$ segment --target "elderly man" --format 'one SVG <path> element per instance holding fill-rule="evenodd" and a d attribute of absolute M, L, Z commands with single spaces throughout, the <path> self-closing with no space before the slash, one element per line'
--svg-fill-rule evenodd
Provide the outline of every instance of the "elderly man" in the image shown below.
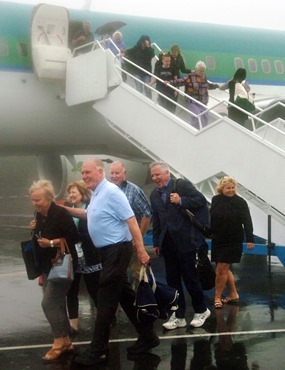
<path fill-rule="evenodd" d="M 186 306 L 182 281 L 184 282 L 185 286 L 191 297 L 194 311 L 194 318 L 189 324 L 194 327 L 200 327 L 210 315 L 210 311 L 205 304 L 203 292 L 195 266 L 197 248 L 202 247 L 205 243 L 205 239 L 201 232 L 192 225 L 187 215 L 184 214 L 183 208 L 189 209 L 197 218 L 202 223 L 206 223 L 208 218 L 208 212 L 206 199 L 193 185 L 190 181 L 180 179 L 174 188 L 174 181 L 170 177 L 170 171 L 168 165 L 163 162 L 153 162 L 150 166 L 151 177 L 157 187 L 151 194 L 150 198 L 153 214 L 153 243 L 154 251 L 157 255 L 161 254 L 164 258 L 166 271 L 166 278 L 168 285 L 178 290 L 179 294 L 178 309 L 170 318 L 168 322 L 164 323 L 163 327 L 170 330 L 186 326 L 185 314 Z"/>
<path fill-rule="evenodd" d="M 147 265 L 150 258 L 144 247 L 142 236 L 133 212 L 125 195 L 117 186 L 106 180 L 103 162 L 96 159 L 89 159 L 83 163 L 81 173 L 85 184 L 94 192 L 87 210 L 88 231 L 94 244 L 99 250 L 103 269 L 100 278 L 100 283 L 97 296 L 97 310 L 93 338 L 87 350 L 75 358 L 75 362 L 80 365 L 87 366 L 106 361 L 108 356 L 108 344 L 110 332 L 110 327 L 119 303 L 136 329 L 139 335 L 138 340 L 126 350 L 132 354 L 138 354 L 146 352 L 150 349 L 159 345 L 159 339 L 154 331 L 152 323 L 142 325 L 137 321 L 134 303 L 135 299 L 135 294 L 127 278 L 126 272 L 133 252 L 133 239 L 138 259 L 142 265 Z M 69 209 L 74 217 L 84 217 L 84 210 L 76 208 Z"/>
<path fill-rule="evenodd" d="M 142 234 L 143 236 L 147 230 L 151 220 L 151 210 L 149 202 L 143 190 L 133 183 L 126 180 L 127 173 L 126 169 L 121 161 L 114 161 L 109 168 L 110 178 L 111 182 L 118 186 L 125 194 L 129 202 L 134 213 Z M 131 276 L 134 281 L 138 283 L 140 268 L 141 264 L 140 264 L 136 255 L 133 255 L 130 265 Z"/>

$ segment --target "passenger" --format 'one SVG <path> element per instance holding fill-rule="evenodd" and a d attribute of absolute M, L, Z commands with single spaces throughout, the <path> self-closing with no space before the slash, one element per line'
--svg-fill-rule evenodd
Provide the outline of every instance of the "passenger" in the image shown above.
<path fill-rule="evenodd" d="M 165 95 L 174 101 L 176 96 L 177 96 L 177 92 L 166 84 L 167 82 L 170 83 L 170 81 L 175 81 L 177 78 L 175 71 L 171 66 L 171 56 L 168 54 L 164 54 L 162 57 L 162 64 L 156 64 L 155 68 L 154 75 L 166 82 L 164 83 L 152 77 L 150 85 L 156 83 L 156 89 L 161 93 Z M 166 99 L 159 94 L 158 99 L 159 104 L 174 114 L 176 106 L 173 102 Z"/>
<path fill-rule="evenodd" d="M 71 43 L 74 49 L 75 48 L 81 47 L 83 46 L 94 41 L 94 36 L 92 32 L 91 31 L 91 23 L 88 21 L 83 21 L 82 26 L 82 28 L 77 31 L 72 39 Z M 81 48 L 77 51 L 77 55 L 89 52 L 91 50 L 92 46 L 93 45 L 89 46 L 88 46 Z"/>
<path fill-rule="evenodd" d="M 228 82 L 229 92 L 229 100 L 231 103 L 235 103 L 236 97 L 238 95 L 246 97 L 253 103 L 253 95 L 249 94 L 250 86 L 246 82 L 246 70 L 243 68 L 238 68 L 235 73 L 232 79 Z M 232 106 L 228 106 L 228 117 L 233 120 L 237 122 L 243 126 L 245 126 L 245 122 L 248 118 L 247 114 Z"/>
<path fill-rule="evenodd" d="M 102 268 L 98 251 L 93 244 L 88 232 L 86 219 L 73 218 L 74 222 L 77 227 L 79 235 L 79 242 L 75 245 L 78 257 L 78 267 L 74 274 L 74 279 L 67 295 L 67 304 L 71 329 L 71 334 L 76 334 L 79 332 L 78 321 L 79 301 L 78 297 L 81 277 L 83 276 L 88 292 L 96 307 L 97 304 L 97 293 L 100 275 L 100 271 Z M 67 191 L 69 198 L 69 202 L 66 202 L 65 205 L 70 205 L 75 208 L 79 208 L 86 209 L 90 201 L 91 195 L 91 191 L 88 189 L 83 181 L 76 181 L 68 185 Z"/>
<path fill-rule="evenodd" d="M 210 211 L 211 217 L 211 230 L 213 234 L 211 256 L 211 260 L 216 263 L 216 274 L 215 297 L 214 305 L 217 309 L 222 308 L 223 304 L 228 303 L 237 303 L 239 299 L 239 295 L 237 291 L 232 271 L 230 269 L 231 263 L 240 263 L 243 248 L 244 232 L 248 249 L 254 249 L 253 225 L 247 203 L 244 199 L 237 195 L 237 182 L 233 177 L 225 176 L 220 181 L 217 187 L 217 195 L 213 197 Z M 228 296 L 222 300 L 222 295 L 226 287 L 228 290 Z"/>
<path fill-rule="evenodd" d="M 121 32 L 119 31 L 117 31 L 113 33 L 112 38 L 111 36 L 112 41 L 110 41 L 110 38 L 106 40 L 105 44 L 105 48 L 106 48 L 110 49 L 115 56 L 119 54 L 123 56 L 125 55 L 125 51 L 126 49 L 125 45 L 122 40 L 123 36 Z"/>
<path fill-rule="evenodd" d="M 110 333 L 110 326 L 115 315 L 119 302 L 139 334 L 139 339 L 127 349 L 130 354 L 138 354 L 146 352 L 159 344 L 159 339 L 154 331 L 153 323 L 141 324 L 136 320 L 135 294 L 127 278 L 127 270 L 133 251 L 132 237 L 140 264 L 148 265 L 150 258 L 144 247 L 142 236 L 132 209 L 124 193 L 115 185 L 105 179 L 104 165 L 102 161 L 95 159 L 89 159 L 84 162 L 82 168 L 82 177 L 87 187 L 94 192 L 87 210 L 87 216 L 88 230 L 93 242 L 99 250 L 103 269 L 100 276 L 100 282 L 97 297 L 97 310 L 93 338 L 87 350 L 74 359 L 76 363 L 85 366 L 89 366 L 106 361 L 108 357 L 108 345 Z M 86 217 L 85 210 L 78 208 L 68 208 L 74 217 Z"/>
<path fill-rule="evenodd" d="M 211 313 L 206 306 L 202 289 L 195 265 L 196 261 L 196 252 L 198 248 L 205 244 L 205 239 L 199 230 L 194 230 L 187 216 L 183 213 L 182 209 L 187 208 L 198 216 L 204 214 L 207 206 L 207 202 L 204 196 L 194 187 L 190 181 L 184 180 L 179 180 L 179 186 L 176 192 L 173 192 L 174 182 L 170 177 L 170 171 L 168 165 L 163 162 L 153 162 L 150 166 L 151 177 L 157 187 L 151 194 L 150 198 L 153 215 L 153 240 L 154 254 L 164 256 L 166 272 L 166 280 L 168 285 L 178 290 L 179 294 L 178 309 L 170 318 L 168 322 L 164 323 L 163 327 L 169 330 L 184 327 L 187 325 L 185 318 L 186 305 L 184 293 L 183 282 L 192 299 L 192 303 L 194 311 L 194 317 L 190 323 L 191 326 L 196 327 L 202 326 Z"/>
<path fill-rule="evenodd" d="M 147 232 L 149 225 L 151 221 L 151 208 L 148 200 L 145 194 L 141 188 L 131 182 L 126 180 L 127 174 L 126 169 L 122 162 L 116 161 L 111 164 L 109 168 L 110 178 L 111 182 L 118 186 L 125 194 L 130 204 L 135 216 L 139 226 L 142 236 Z M 129 267 L 131 275 L 131 281 L 133 281 L 136 288 L 139 281 L 139 276 L 141 265 L 138 259 L 136 254 L 133 254 L 131 262 Z"/>
<path fill-rule="evenodd" d="M 133 48 L 126 50 L 126 58 L 135 64 L 147 71 L 151 73 L 152 71 L 152 60 L 155 56 L 154 50 L 151 46 L 150 37 L 146 35 L 142 35 L 135 46 Z M 151 89 L 147 86 L 151 80 L 151 76 L 142 70 L 128 63 L 129 64 L 124 67 L 138 79 L 145 84 L 140 83 L 139 81 L 135 80 L 135 85 L 138 91 L 142 93 L 143 91 L 143 84 L 146 96 L 150 98 L 152 97 Z"/>
<path fill-rule="evenodd" d="M 39 261 L 43 279 L 43 294 L 42 307 L 45 315 L 51 327 L 54 340 L 52 348 L 42 357 L 44 362 L 54 362 L 64 353 L 73 351 L 73 346 L 69 337 L 70 327 L 66 307 L 66 296 L 71 285 L 71 281 L 65 281 L 58 283 L 47 280 L 52 264 L 52 260 L 56 257 L 57 251 L 60 246 L 60 238 L 65 238 L 73 259 L 74 270 L 77 266 L 77 257 L 75 245 L 78 241 L 78 235 L 77 230 L 72 218 L 66 210 L 54 203 L 55 197 L 53 186 L 51 182 L 46 180 L 34 181 L 29 190 L 31 201 L 35 209 L 35 219 L 30 222 L 30 226 L 34 233 L 33 240 L 36 246 L 39 256 Z"/>
<path fill-rule="evenodd" d="M 181 53 L 179 45 L 175 44 L 173 44 L 170 49 L 170 52 L 167 53 L 171 56 L 171 67 L 174 68 L 175 72 L 174 72 L 177 77 L 181 78 L 180 72 L 187 74 L 191 72 L 191 70 L 186 67 L 185 59 L 183 55 Z M 162 64 L 162 56 L 165 54 L 163 53 L 159 55 L 159 60 L 156 64 Z"/>
<path fill-rule="evenodd" d="M 181 83 L 185 85 L 185 93 L 189 96 L 187 104 L 187 108 L 192 112 L 197 115 L 202 114 L 201 119 L 202 127 L 206 126 L 208 122 L 208 113 L 201 114 L 206 111 L 206 105 L 208 104 L 209 98 L 208 90 L 213 89 L 219 88 L 219 85 L 209 82 L 205 73 L 206 65 L 203 61 L 198 61 L 196 64 L 195 69 L 190 72 L 186 78 L 177 80 L 180 85 Z M 194 127 L 198 129 L 200 128 L 198 118 L 191 116 L 191 123 Z M 190 98 L 193 98 L 204 105 L 201 105 L 195 101 Z"/>

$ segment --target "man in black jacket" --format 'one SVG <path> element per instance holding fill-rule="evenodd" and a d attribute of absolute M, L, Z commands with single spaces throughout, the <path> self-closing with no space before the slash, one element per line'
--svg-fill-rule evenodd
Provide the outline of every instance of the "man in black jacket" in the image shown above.
<path fill-rule="evenodd" d="M 174 182 L 170 175 L 170 171 L 168 165 L 163 162 L 155 162 L 150 165 L 150 170 L 152 179 L 157 186 L 151 194 L 150 199 L 153 212 L 153 243 L 154 251 L 157 255 L 161 254 L 164 258 L 166 271 L 166 278 L 168 285 L 178 290 L 179 294 L 178 309 L 163 326 L 169 330 L 186 326 L 185 314 L 186 308 L 182 280 L 192 299 L 192 303 L 194 311 L 194 317 L 190 324 L 191 326 L 196 327 L 202 326 L 211 313 L 205 304 L 203 292 L 195 266 L 197 249 L 205 244 L 205 238 L 201 232 L 192 225 L 187 215 L 183 212 L 183 208 L 189 209 L 201 224 L 206 224 L 208 220 L 208 213 L 207 202 L 204 196 L 193 185 L 190 181 L 184 180 L 177 181 L 176 188 L 173 192 Z"/>

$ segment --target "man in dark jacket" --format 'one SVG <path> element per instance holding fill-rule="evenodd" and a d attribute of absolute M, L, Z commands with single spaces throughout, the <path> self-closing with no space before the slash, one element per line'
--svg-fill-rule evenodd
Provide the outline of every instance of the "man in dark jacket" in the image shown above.
<path fill-rule="evenodd" d="M 151 65 L 152 60 L 155 56 L 154 50 L 151 46 L 150 37 L 146 35 L 142 35 L 135 46 L 133 48 L 126 50 L 125 57 L 142 69 L 137 68 L 129 63 L 124 63 L 128 65 L 124 67 L 138 79 L 142 81 L 141 83 L 135 79 L 135 84 L 138 91 L 143 92 L 143 83 L 149 84 L 151 77 L 147 72 L 152 72 L 152 63 Z M 145 93 L 147 97 L 152 98 L 151 89 L 145 86 Z"/>
<path fill-rule="evenodd" d="M 179 294 L 178 309 L 163 326 L 169 330 L 186 326 L 185 314 L 186 308 L 182 280 L 192 299 L 192 303 L 194 311 L 194 318 L 189 324 L 194 327 L 200 327 L 210 315 L 210 311 L 205 304 L 203 292 L 195 266 L 197 249 L 205 244 L 205 239 L 201 232 L 192 225 L 187 215 L 183 212 L 183 208 L 187 208 L 193 213 L 200 223 L 207 223 L 208 212 L 206 199 L 193 185 L 190 181 L 184 180 L 180 180 L 176 185 L 176 189 L 174 189 L 174 182 L 170 177 L 170 171 L 168 165 L 163 162 L 155 162 L 150 165 L 150 170 L 152 179 L 157 186 L 151 194 L 150 199 L 153 212 L 153 243 L 154 251 L 157 255 L 161 254 L 164 258 L 166 271 L 166 278 L 168 285 L 178 290 Z"/>

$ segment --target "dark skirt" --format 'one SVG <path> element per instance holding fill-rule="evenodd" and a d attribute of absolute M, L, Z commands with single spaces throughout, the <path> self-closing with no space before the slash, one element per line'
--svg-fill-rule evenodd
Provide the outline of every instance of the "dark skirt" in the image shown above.
<path fill-rule="evenodd" d="M 216 263 L 220 262 L 229 264 L 234 263 L 239 263 L 241 259 L 243 247 L 242 243 L 238 242 L 227 243 L 223 243 L 212 240 L 211 257 L 211 261 Z"/>

